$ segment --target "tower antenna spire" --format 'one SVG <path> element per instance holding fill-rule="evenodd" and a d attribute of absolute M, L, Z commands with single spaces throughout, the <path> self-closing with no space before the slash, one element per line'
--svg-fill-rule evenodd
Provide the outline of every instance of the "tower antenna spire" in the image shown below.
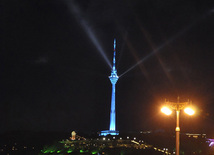
<path fill-rule="evenodd" d="M 116 57 L 115 59 L 116 55 L 116 37 L 114 40 L 114 49 L 113 62 L 113 68 L 112 69 L 113 71 L 116 70 L 115 63 L 116 65 Z"/>

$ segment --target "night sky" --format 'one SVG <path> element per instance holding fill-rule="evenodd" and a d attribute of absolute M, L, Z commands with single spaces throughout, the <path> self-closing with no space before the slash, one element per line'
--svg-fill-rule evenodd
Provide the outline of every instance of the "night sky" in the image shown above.
<path fill-rule="evenodd" d="M 116 57 L 119 79 L 116 86 L 116 95 L 117 129 L 121 131 L 152 130 L 175 130 L 175 115 L 165 116 L 160 113 L 160 105 L 164 102 L 165 98 L 175 102 L 179 95 L 182 102 L 190 99 L 197 108 L 197 115 L 190 117 L 181 112 L 181 132 L 204 132 L 213 134 L 214 124 L 214 72 L 213 68 L 214 52 L 214 4 L 210 1 L 178 0 L 78 0 L 1 0 L 0 13 L 0 67 L 1 71 L 0 80 L 0 133 L 15 130 L 44 131 L 64 131 L 69 132 L 73 130 L 86 132 L 106 130 L 109 126 L 109 119 L 111 95 L 111 84 L 108 78 L 111 72 L 111 68 L 108 62 L 112 63 L 113 49 L 113 39 L 117 39 Z"/>

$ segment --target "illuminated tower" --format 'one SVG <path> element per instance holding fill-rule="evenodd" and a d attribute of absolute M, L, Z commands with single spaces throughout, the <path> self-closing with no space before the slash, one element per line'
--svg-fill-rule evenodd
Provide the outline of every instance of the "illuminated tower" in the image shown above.
<path fill-rule="evenodd" d="M 111 73 L 111 77 L 110 75 L 109 78 L 112 84 L 112 90 L 111 105 L 110 118 L 110 122 L 109 131 L 115 131 L 116 129 L 116 119 L 115 104 L 115 100 L 116 82 L 118 81 L 119 77 L 117 75 L 117 71 L 115 67 L 116 59 L 115 61 L 116 51 L 116 39 L 114 39 L 114 52 L 113 61 L 113 65 Z"/>
<path fill-rule="evenodd" d="M 116 131 L 116 118 L 115 101 L 115 96 L 116 88 L 116 84 L 119 78 L 117 75 L 117 71 L 115 66 L 116 62 L 115 55 L 116 57 L 116 39 L 114 39 L 114 47 L 113 64 L 111 74 L 109 77 L 110 80 L 112 85 L 112 90 L 111 103 L 110 120 L 109 130 L 101 131 L 101 134 L 99 135 L 103 135 L 105 136 L 109 134 L 112 135 L 118 135 L 119 133 L 119 131 Z"/>

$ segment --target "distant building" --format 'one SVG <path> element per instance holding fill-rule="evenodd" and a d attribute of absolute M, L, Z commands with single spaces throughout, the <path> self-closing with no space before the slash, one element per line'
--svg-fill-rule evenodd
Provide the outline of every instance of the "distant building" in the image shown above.
<path fill-rule="evenodd" d="M 206 138 L 206 134 L 200 134 L 188 133 L 184 133 L 185 135 L 189 137 L 196 138 L 196 139 L 199 138 Z"/>

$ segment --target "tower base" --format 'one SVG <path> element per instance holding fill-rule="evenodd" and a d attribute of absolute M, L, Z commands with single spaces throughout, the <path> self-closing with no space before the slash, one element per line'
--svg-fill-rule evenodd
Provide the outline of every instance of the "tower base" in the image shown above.
<path fill-rule="evenodd" d="M 119 135 L 119 131 L 115 131 L 107 130 L 103 130 L 105 131 L 101 131 L 99 135 L 100 136 L 114 135 Z"/>

